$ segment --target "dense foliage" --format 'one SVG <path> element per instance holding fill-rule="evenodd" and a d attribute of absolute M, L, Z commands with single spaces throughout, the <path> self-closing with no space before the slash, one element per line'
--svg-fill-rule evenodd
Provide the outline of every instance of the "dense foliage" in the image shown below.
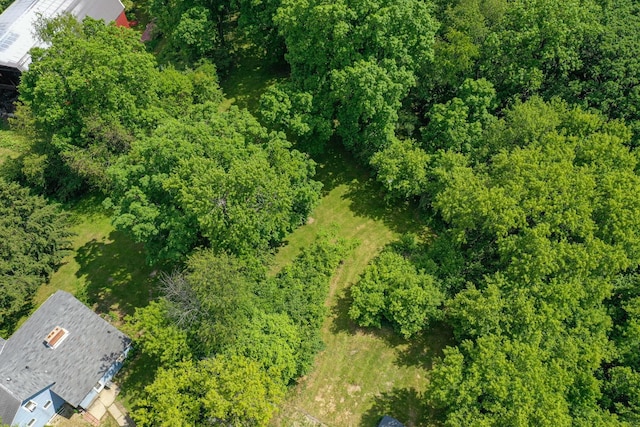
<path fill-rule="evenodd" d="M 70 247 L 70 235 L 68 218 L 56 205 L 50 204 L 43 198 L 32 194 L 29 190 L 13 183 L 0 179 L 0 331 L 4 336 L 11 332 L 21 314 L 30 307 L 33 294 L 38 287 L 48 279 Z"/>
<path fill-rule="evenodd" d="M 100 190 L 110 196 L 105 205 L 114 209 L 114 224 L 140 242 L 145 242 L 150 262 L 161 260 L 180 261 L 195 247 L 203 245 L 240 254 L 267 249 L 279 243 L 290 230 L 303 223 L 319 195 L 320 184 L 311 180 L 315 166 L 306 155 L 292 149 L 282 134 L 267 131 L 247 112 L 235 108 L 220 112 L 222 95 L 217 82 L 216 67 L 204 61 L 183 72 L 170 67 L 159 70 L 154 57 L 145 51 L 135 32 L 88 19 L 80 23 L 66 16 L 40 23 L 39 35 L 52 46 L 33 51 L 33 64 L 23 77 L 20 87 L 20 99 L 23 103 L 16 123 L 31 134 L 33 143 L 21 160 L 21 179 L 40 189 L 66 198 L 90 189 Z"/>
<path fill-rule="evenodd" d="M 315 168 L 305 155 L 295 150 L 279 134 L 267 132 L 248 112 L 235 109 L 220 113 L 217 104 L 210 103 L 190 109 L 182 119 L 168 119 L 148 136 L 133 142 L 129 153 L 123 156 L 109 170 L 113 184 L 112 199 L 115 204 L 114 224 L 130 233 L 137 241 L 144 242 L 152 260 L 163 259 L 179 260 L 199 243 L 240 254 L 266 249 L 282 240 L 287 233 L 304 222 L 319 194 L 320 184 L 311 180 Z"/>
<path fill-rule="evenodd" d="M 146 400 L 134 403 L 140 425 L 265 425 L 288 384 L 308 370 L 319 347 L 327 284 L 345 251 L 344 243 L 322 238 L 273 278 L 266 273 L 265 255 L 305 220 L 321 192 L 313 178 L 315 166 L 305 153 L 320 153 L 327 144 L 341 143 L 377 176 L 391 204 L 414 206 L 433 228 L 421 237 L 406 236 L 378 254 L 351 289 L 350 316 L 363 327 L 391 327 L 413 340 L 438 321 L 453 331 L 454 340 L 434 366 L 425 400 L 443 425 L 634 425 L 640 421 L 640 278 L 640 179 L 636 147 L 640 136 L 639 6 L 633 0 L 337 0 L 215 0 L 147 0 L 135 6 L 156 20 L 160 68 L 131 31 L 87 20 L 80 24 L 66 17 L 40 25 L 40 34 L 51 48 L 34 50 L 32 67 L 23 77 L 18 123 L 33 143 L 20 162 L 20 179 L 39 190 L 65 197 L 94 189 L 104 192 L 116 226 L 144 244 L 151 262 L 170 261 L 185 268 L 164 279 L 164 298 L 137 312 L 130 327 L 142 331 L 138 347 L 159 368 Z M 261 123 L 246 111 L 223 106 L 215 68 L 231 71 L 236 49 L 250 42 L 271 62 L 286 62 L 291 75 L 266 88 L 257 107 Z"/>
<path fill-rule="evenodd" d="M 434 369 L 429 401 L 444 412 L 447 425 L 466 425 L 477 422 L 489 425 L 591 425 L 635 420 L 636 365 L 620 354 L 622 341 L 614 325 L 610 312 L 632 313 L 633 297 L 622 298 L 614 283 L 639 267 L 640 179 L 636 172 L 638 158 L 628 147 L 631 133 L 622 123 L 609 121 L 603 115 L 585 112 L 557 100 L 547 103 L 536 97 L 504 111 L 504 118 L 494 117 L 479 126 L 476 136 L 464 144 L 443 144 L 434 152 L 426 143 L 401 152 L 393 159 L 377 159 L 388 171 L 398 173 L 388 165 L 411 160 L 413 151 L 427 159 L 420 169 L 403 168 L 404 180 L 413 184 L 412 195 L 421 196 L 440 217 L 442 231 L 433 245 L 436 249 L 444 247 L 442 239 L 453 245 L 452 253 L 423 251 L 451 297 L 444 304 L 443 318 L 453 329 L 459 345 L 446 350 L 444 360 Z M 386 287 L 398 281 L 380 268 L 389 264 L 397 269 L 412 262 L 395 254 L 396 259 L 378 258 L 354 288 L 352 315 L 364 325 L 375 325 L 362 309 L 375 310 L 379 302 L 371 288 L 374 277 L 387 274 Z M 448 127 L 468 129 L 465 116 Z M 406 310 L 416 307 L 418 298 L 404 304 Z M 396 191 L 396 183 L 389 181 L 389 191 Z M 414 172 L 420 180 L 411 179 Z M 364 302 L 361 292 L 367 290 Z"/>
<path fill-rule="evenodd" d="M 223 253 L 218 255 L 209 250 L 197 252 L 188 258 L 186 270 L 163 278 L 164 298 L 138 311 L 130 320 L 130 329 L 143 332 L 137 341 L 141 350 L 152 359 L 158 369 L 154 382 L 146 388 L 147 396 L 135 402 L 134 417 L 138 425 L 205 425 L 212 419 L 232 425 L 266 425 L 283 395 L 285 387 L 296 378 L 309 371 L 315 354 L 321 347 L 320 330 L 325 314 L 324 301 L 328 293 L 329 279 L 348 250 L 346 243 L 327 235 L 305 250 L 292 263 L 274 277 L 267 278 L 263 264 Z"/>
<path fill-rule="evenodd" d="M 149 129 L 157 118 L 152 109 L 158 98 L 157 82 L 159 77 L 153 56 L 145 52 L 133 31 L 115 26 L 105 26 L 103 22 L 87 18 L 80 24 L 73 18 L 63 16 L 53 21 L 40 23 L 39 36 L 51 46 L 46 49 L 35 48 L 32 53 L 33 62 L 21 78 L 20 99 L 23 105 L 19 115 L 24 125 L 30 127 L 35 136 L 31 150 L 24 158 L 22 170 L 27 182 L 48 192 L 64 197 L 78 194 L 89 186 L 96 188 L 107 188 L 105 169 L 114 159 L 128 150 L 135 135 Z"/>
<path fill-rule="evenodd" d="M 351 294 L 353 301 L 349 312 L 350 316 L 362 326 L 372 326 L 381 327 L 383 319 L 390 322 L 404 337 L 408 338 L 427 327 L 429 323 L 441 317 L 438 309 L 444 298 L 440 285 L 435 277 L 419 268 L 402 254 L 408 249 L 406 245 L 398 245 L 383 252 L 367 267 L 360 280 L 351 289 Z"/>

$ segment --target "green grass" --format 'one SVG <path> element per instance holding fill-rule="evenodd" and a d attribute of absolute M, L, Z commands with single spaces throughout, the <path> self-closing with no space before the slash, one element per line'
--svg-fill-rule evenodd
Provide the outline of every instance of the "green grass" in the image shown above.
<path fill-rule="evenodd" d="M 36 308 L 58 289 L 68 291 L 87 303 L 99 314 L 103 315 L 116 326 L 122 326 L 124 316 L 133 313 L 137 307 L 146 306 L 150 300 L 158 295 L 155 277 L 158 271 L 146 264 L 142 245 L 135 243 L 124 234 L 115 230 L 101 205 L 101 199 L 97 197 L 89 197 L 76 204 L 64 207 L 70 213 L 73 224 L 72 230 L 75 234 L 73 241 L 73 251 L 65 257 L 60 268 L 55 272 L 48 283 L 41 286 L 33 300 Z M 122 392 L 119 397 L 128 408 L 130 399 L 144 392 L 144 386 L 152 381 L 155 372 L 147 368 L 146 361 L 134 354 L 127 359 L 127 364 L 117 378 L 122 387 Z"/>
<path fill-rule="evenodd" d="M 236 105 L 240 108 L 246 108 L 252 113 L 256 113 L 259 106 L 259 99 L 263 92 L 271 85 L 284 78 L 288 75 L 288 69 L 278 66 L 269 64 L 262 58 L 260 54 L 248 46 L 244 46 L 238 53 L 236 62 L 233 65 L 231 72 L 224 78 L 222 78 L 220 83 L 225 95 L 225 99 L 221 106 L 221 110 L 226 110 L 232 105 Z"/>
<path fill-rule="evenodd" d="M 436 329 L 418 340 L 407 341 L 400 338 L 388 328 L 378 330 L 358 328 L 348 317 L 349 288 L 356 281 L 368 263 L 383 247 L 402 233 L 427 231 L 426 227 L 419 221 L 413 208 L 405 205 L 393 207 L 385 204 L 380 186 L 366 171 L 355 166 L 356 160 L 342 150 L 335 150 L 319 159 L 318 178 L 325 184 L 325 194 L 307 224 L 291 234 L 286 245 L 278 252 L 272 274 L 291 261 L 301 248 L 311 243 L 322 228 L 337 227 L 338 235 L 357 241 L 358 245 L 333 277 L 327 304 L 331 313 L 323 326 L 322 335 L 327 348 L 317 356 L 314 368 L 290 392 L 281 412 L 271 423 L 276 426 L 305 425 L 353 426 L 374 426 L 383 414 L 394 415 L 408 426 L 421 425 L 429 414 L 421 402 L 421 395 L 425 388 L 432 359 L 448 341 L 449 333 L 444 329 Z"/>
<path fill-rule="evenodd" d="M 109 315 L 112 321 L 119 323 L 125 315 L 132 314 L 136 307 L 140 307 L 147 304 L 154 291 L 154 270 L 145 263 L 145 257 L 142 245 L 135 243 L 122 233 L 115 231 L 97 197 L 90 197 L 66 209 L 70 212 L 73 225 L 72 230 L 75 234 L 73 241 L 73 251 L 65 257 L 60 268 L 53 275 L 48 283 L 40 287 L 35 297 L 36 307 L 57 290 L 66 290 L 93 306 L 94 310 L 101 314 Z"/>

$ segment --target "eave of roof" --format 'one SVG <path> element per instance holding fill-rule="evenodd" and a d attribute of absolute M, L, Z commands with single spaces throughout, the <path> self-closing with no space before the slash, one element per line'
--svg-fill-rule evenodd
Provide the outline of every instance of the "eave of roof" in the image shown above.
<path fill-rule="evenodd" d="M 8 424 L 12 422 L 17 412 L 21 405 L 21 400 L 12 394 L 10 390 L 9 390 L 0 383 L 0 420 L 4 424 Z"/>
<path fill-rule="evenodd" d="M 0 383 L 16 397 L 23 401 L 51 385 L 53 391 L 73 406 L 77 406 L 102 376 L 130 344 L 130 339 L 67 292 L 59 291 L 53 295 L 8 339 L 0 356 Z M 55 349 L 47 347 L 44 341 L 49 332 L 57 325 L 69 331 L 68 337 Z"/>
<path fill-rule="evenodd" d="M 31 59 L 29 52 L 35 46 L 44 47 L 34 34 L 34 24 L 40 16 L 47 18 L 52 18 L 65 13 L 70 13 L 80 20 L 88 16 L 97 19 L 102 19 L 106 22 L 115 21 L 125 8 L 119 0 L 15 0 L 0 16 L 0 65 L 24 71 L 28 69 Z"/>

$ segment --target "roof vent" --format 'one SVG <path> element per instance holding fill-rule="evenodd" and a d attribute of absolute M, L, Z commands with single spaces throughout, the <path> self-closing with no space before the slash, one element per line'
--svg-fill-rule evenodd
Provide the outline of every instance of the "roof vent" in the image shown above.
<path fill-rule="evenodd" d="M 68 332 L 66 329 L 56 326 L 47 336 L 45 340 L 45 344 L 49 347 L 53 349 L 57 348 L 64 339 L 68 336 Z"/>

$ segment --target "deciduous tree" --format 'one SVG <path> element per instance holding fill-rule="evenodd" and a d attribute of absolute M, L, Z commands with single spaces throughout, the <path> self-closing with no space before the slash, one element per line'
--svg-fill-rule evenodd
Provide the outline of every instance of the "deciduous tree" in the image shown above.
<path fill-rule="evenodd" d="M 188 115 L 180 120 L 168 120 L 150 136 L 135 142 L 129 154 L 122 157 L 110 172 L 115 189 L 112 200 L 115 211 L 114 222 L 116 226 L 130 233 L 136 241 L 145 242 L 151 262 L 161 259 L 179 259 L 199 244 L 239 254 L 265 250 L 281 241 L 286 233 L 303 223 L 319 195 L 320 184 L 311 179 L 314 172 L 314 163 L 301 153 L 292 149 L 280 134 L 267 132 L 249 113 L 235 109 L 220 113 L 216 104 L 211 103 L 194 107 Z"/>

